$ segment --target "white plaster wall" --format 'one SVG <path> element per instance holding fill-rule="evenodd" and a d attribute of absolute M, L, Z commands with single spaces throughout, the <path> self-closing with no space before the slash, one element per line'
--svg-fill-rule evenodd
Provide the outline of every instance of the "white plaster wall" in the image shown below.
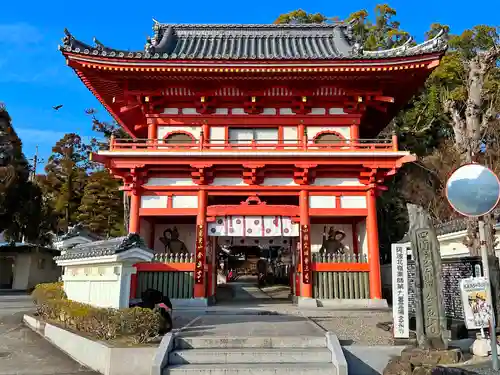
<path fill-rule="evenodd" d="M 311 110 L 310 114 L 315 115 L 325 115 L 327 110 L 325 109 L 327 108 L 311 108 Z"/>
<path fill-rule="evenodd" d="M 358 240 L 358 250 L 360 254 L 368 254 L 368 247 L 367 234 L 366 219 L 363 219 L 363 220 L 356 224 L 356 232 Z"/>
<path fill-rule="evenodd" d="M 168 228 L 173 229 L 174 225 L 178 229 L 179 233 L 179 239 L 184 242 L 187 248 L 190 253 L 194 253 L 195 249 L 196 239 L 196 224 L 155 224 L 155 232 L 154 249 L 155 253 L 164 253 L 164 246 L 160 239 L 163 235 L 163 232 Z"/>
<path fill-rule="evenodd" d="M 262 114 L 267 115 L 275 115 L 277 113 L 277 109 L 275 108 L 263 108 L 263 110 Z"/>
<path fill-rule="evenodd" d="M 312 184 L 310 185 L 317 186 L 364 186 L 360 183 L 358 178 L 316 178 Z"/>
<path fill-rule="evenodd" d="M 141 208 L 166 208 L 167 206 L 168 197 L 166 196 L 141 196 Z"/>
<path fill-rule="evenodd" d="M 210 136 L 209 134 L 210 139 L 210 143 L 217 144 L 221 144 L 225 143 L 225 136 L 226 132 L 225 131 L 225 127 L 210 126 Z"/>
<path fill-rule="evenodd" d="M 298 127 L 296 126 L 284 126 L 283 129 L 283 140 L 285 144 L 288 143 L 296 144 L 298 140 Z"/>
<path fill-rule="evenodd" d="M 465 256 L 469 256 L 470 252 L 468 248 L 462 243 L 463 237 L 460 239 L 449 239 L 440 241 L 440 249 L 441 257 L 444 258 L 460 257 Z"/>
<path fill-rule="evenodd" d="M 185 115 L 200 115 L 196 108 L 181 108 L 181 113 Z"/>
<path fill-rule="evenodd" d="M 157 135 L 158 139 L 163 139 L 167 134 L 172 132 L 175 131 L 181 131 L 192 134 L 196 140 L 198 140 L 200 136 L 201 128 L 200 126 L 159 126 L 158 128 Z"/>
<path fill-rule="evenodd" d="M 343 239 L 343 244 L 348 248 L 347 252 L 352 252 L 353 246 L 353 242 L 352 225 L 350 224 L 311 224 L 311 252 L 319 252 L 322 245 L 323 239 L 323 234 L 325 225 L 327 232 L 331 226 L 336 230 L 341 230 L 345 232 L 346 236 L 344 240 Z"/>
<path fill-rule="evenodd" d="M 290 177 L 291 178 L 286 177 L 288 178 L 265 178 L 262 183 L 261 185 L 264 186 L 297 186 L 299 185 L 295 183 L 294 179 Z"/>
<path fill-rule="evenodd" d="M 331 131 L 336 132 L 343 136 L 346 139 L 350 139 L 350 127 L 346 126 L 308 126 L 306 127 L 307 131 L 308 140 L 311 142 L 319 133 L 327 131 Z"/>
<path fill-rule="evenodd" d="M 172 198 L 172 208 L 197 208 L 198 206 L 198 197 L 192 195 L 188 196 L 184 195 L 173 195 Z"/>
<path fill-rule="evenodd" d="M 235 178 L 229 177 L 216 177 L 215 179 L 214 177 L 212 184 L 210 185 L 217 186 L 247 186 L 246 182 L 245 184 L 242 178 L 234 177 Z"/>
<path fill-rule="evenodd" d="M 336 197 L 334 196 L 326 196 L 313 195 L 309 196 L 309 207 L 313 209 L 319 209 L 323 208 L 328 209 L 337 207 L 336 206 Z"/>
<path fill-rule="evenodd" d="M 194 186 L 195 184 L 192 179 L 191 177 L 179 177 L 175 178 L 157 177 L 152 177 L 150 178 L 149 178 L 145 185 L 146 186 Z"/>
<path fill-rule="evenodd" d="M 108 308 L 120 308 L 120 304 L 121 286 L 123 273 L 121 264 L 97 264 L 93 265 L 82 265 L 66 266 L 63 274 L 64 288 L 69 300 L 90 304 L 94 306 Z"/>
<path fill-rule="evenodd" d="M 330 115 L 341 114 L 346 114 L 343 108 L 335 107 L 329 109 L 329 113 Z"/>
<path fill-rule="evenodd" d="M 351 209 L 363 209 L 367 207 L 366 202 L 366 197 L 364 196 L 341 196 L 340 199 L 341 206 L 342 208 Z"/>

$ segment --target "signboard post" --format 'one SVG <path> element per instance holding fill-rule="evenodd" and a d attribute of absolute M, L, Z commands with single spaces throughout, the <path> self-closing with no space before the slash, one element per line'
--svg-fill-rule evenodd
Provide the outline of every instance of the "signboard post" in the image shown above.
<path fill-rule="evenodd" d="M 409 290 L 408 279 L 408 271 L 407 252 L 405 247 L 401 244 L 392 244 L 392 285 L 393 307 L 393 319 L 394 325 L 393 332 L 394 338 L 409 338 L 409 315 L 408 294 Z"/>
<path fill-rule="evenodd" d="M 499 369 L 497 346 L 496 328 L 495 315 L 493 309 L 490 280 L 489 275 L 488 252 L 486 244 L 486 238 L 485 227 L 483 217 L 493 210 L 498 204 L 500 200 L 500 182 L 497 176 L 488 168 L 479 164 L 473 163 L 460 167 L 452 173 L 446 184 L 446 195 L 449 202 L 453 209 L 464 216 L 478 218 L 480 246 L 483 268 L 483 283 L 477 285 L 485 285 L 483 294 L 479 293 L 479 298 L 475 298 L 470 304 L 464 302 L 464 312 L 473 305 L 477 312 L 479 305 L 482 317 L 488 316 L 492 361 L 492 366 L 495 371 Z M 489 310 L 487 316 L 485 310 Z M 476 312 L 476 318 L 480 315 Z M 483 297 L 485 301 L 481 300 Z"/>

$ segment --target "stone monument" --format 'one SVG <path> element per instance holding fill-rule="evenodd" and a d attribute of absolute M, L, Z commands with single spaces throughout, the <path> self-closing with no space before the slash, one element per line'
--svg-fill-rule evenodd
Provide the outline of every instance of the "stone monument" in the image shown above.
<path fill-rule="evenodd" d="M 422 207 L 409 203 L 407 206 L 409 218 L 409 232 L 412 250 L 416 268 L 415 282 L 416 298 L 416 331 L 418 346 L 423 349 L 447 349 L 448 345 L 449 333 L 446 329 L 446 320 L 442 294 L 441 258 L 439 244 L 430 216 Z"/>
<path fill-rule="evenodd" d="M 443 367 L 439 366 L 459 363 L 462 359 L 461 349 L 448 349 L 449 332 L 446 328 L 446 321 L 442 293 L 441 261 L 439 243 L 429 215 L 422 207 L 412 204 L 407 204 L 409 219 L 409 232 L 415 265 L 415 304 L 417 347 L 408 347 L 403 350 L 400 356 L 391 360 L 383 371 L 383 375 L 420 375 L 443 374 L 470 374 L 467 370 Z"/>

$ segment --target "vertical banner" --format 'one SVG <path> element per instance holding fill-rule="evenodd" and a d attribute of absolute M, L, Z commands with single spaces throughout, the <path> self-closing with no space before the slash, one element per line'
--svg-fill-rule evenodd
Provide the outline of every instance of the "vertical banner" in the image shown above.
<path fill-rule="evenodd" d="M 203 284 L 204 278 L 205 249 L 205 225 L 197 225 L 196 239 L 195 268 L 195 284 Z"/>
<path fill-rule="evenodd" d="M 408 273 L 407 252 L 406 247 L 399 244 L 392 244 L 392 279 L 393 311 L 393 321 L 394 325 L 393 332 L 394 338 L 409 338 L 409 323 L 408 278 Z"/>
<path fill-rule="evenodd" d="M 301 225 L 301 238 L 302 242 L 301 246 L 302 252 L 302 275 L 304 284 L 310 284 L 312 279 L 311 264 L 311 259 L 310 236 L 310 229 L 309 225 Z"/>

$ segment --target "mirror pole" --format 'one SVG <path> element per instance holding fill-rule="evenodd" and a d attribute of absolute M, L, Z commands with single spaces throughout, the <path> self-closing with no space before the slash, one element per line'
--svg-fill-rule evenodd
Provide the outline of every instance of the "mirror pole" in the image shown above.
<path fill-rule="evenodd" d="M 497 340 L 495 318 L 495 312 L 494 312 L 489 273 L 488 252 L 486 244 L 486 238 L 484 218 L 481 216 L 478 221 L 479 227 L 479 233 L 481 254 L 483 269 L 483 275 L 486 279 L 488 284 L 487 293 L 488 302 L 491 310 L 489 330 L 490 336 L 491 353 L 492 357 L 492 368 L 497 371 L 499 370 L 499 366 L 497 346 Z"/>

